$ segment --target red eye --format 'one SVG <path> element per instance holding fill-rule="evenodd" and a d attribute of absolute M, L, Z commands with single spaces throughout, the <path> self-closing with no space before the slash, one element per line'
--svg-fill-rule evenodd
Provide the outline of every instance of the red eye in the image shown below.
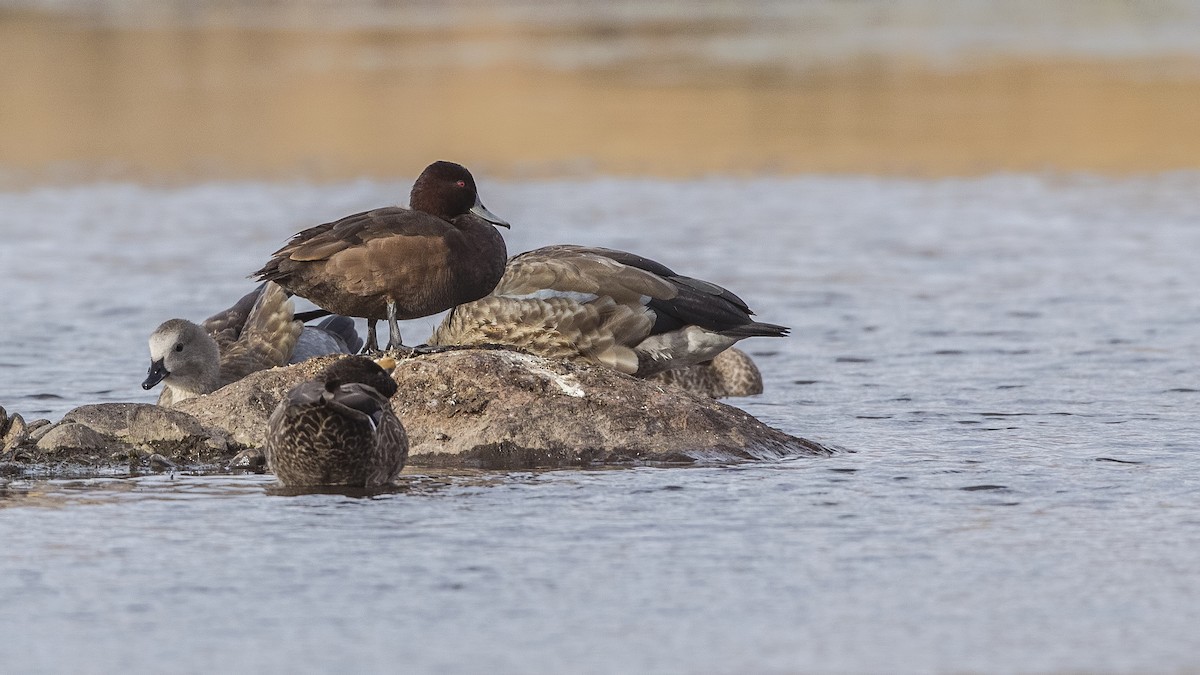
<path fill-rule="evenodd" d="M 456 183 L 457 186 L 461 188 L 466 186 L 465 181 L 459 179 Z"/>

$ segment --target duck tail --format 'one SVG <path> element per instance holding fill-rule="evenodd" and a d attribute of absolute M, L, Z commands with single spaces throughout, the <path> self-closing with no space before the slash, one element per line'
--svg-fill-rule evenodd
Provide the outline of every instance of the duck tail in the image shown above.
<path fill-rule="evenodd" d="M 323 309 L 316 309 L 302 312 L 298 312 L 294 314 L 294 319 L 306 323 L 313 320 L 325 317 L 331 316 L 333 313 Z M 324 327 L 324 321 L 321 325 Z"/>
<path fill-rule="evenodd" d="M 346 353 L 357 354 L 362 348 L 364 343 L 356 329 L 354 320 L 350 317 L 339 315 L 331 315 L 317 326 L 338 337 L 346 346 Z M 324 310 L 315 310 L 312 312 L 300 313 L 296 315 L 298 318 L 305 314 L 324 312 L 318 316 L 330 315 Z"/>
<path fill-rule="evenodd" d="M 721 335 L 738 339 L 750 337 L 784 337 L 789 335 L 790 328 L 780 325 L 761 322 L 750 322 L 745 324 L 728 329 L 720 331 Z"/>

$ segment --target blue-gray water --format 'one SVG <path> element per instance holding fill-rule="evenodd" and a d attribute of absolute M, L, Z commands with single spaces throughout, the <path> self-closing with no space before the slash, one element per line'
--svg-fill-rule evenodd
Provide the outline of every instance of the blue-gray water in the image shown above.
<path fill-rule="evenodd" d="M 836 457 L 722 467 L 449 475 L 414 472 L 400 492 L 371 499 L 273 494 L 267 476 L 174 477 L 9 484 L 0 488 L 0 608 L 5 672 L 293 672 L 1192 672 L 1200 670 L 1200 434 L 1197 430 L 1200 339 L 1200 174 L 1174 174 L 1126 179 L 1026 176 L 934 181 L 815 177 L 677 182 L 643 180 L 507 183 L 479 177 L 485 203 L 513 223 L 510 252 L 563 241 L 630 249 L 736 290 L 768 321 L 790 324 L 793 337 L 746 343 L 765 373 L 767 392 L 736 403 L 780 429 L 854 450 Z M 148 331 L 168 316 L 205 317 L 251 288 L 244 276 L 299 227 L 402 198 L 408 185 L 361 182 L 328 186 L 235 183 L 168 189 L 105 185 L 0 194 L 0 288 L 5 310 L 0 345 L 0 405 L 29 417 L 56 417 L 82 402 L 153 399 L 141 390 Z M 405 335 L 422 339 L 434 322 L 418 320 Z"/>

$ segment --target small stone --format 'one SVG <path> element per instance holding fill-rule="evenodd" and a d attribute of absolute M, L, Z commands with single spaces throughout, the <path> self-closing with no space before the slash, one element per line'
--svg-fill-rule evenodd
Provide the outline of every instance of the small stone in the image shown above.
<path fill-rule="evenodd" d="M 147 458 L 147 461 L 151 469 L 157 471 L 164 471 L 177 468 L 176 464 L 160 454 L 154 453 Z"/>
<path fill-rule="evenodd" d="M 61 422 L 82 424 L 122 444 L 140 448 L 147 454 L 159 453 L 176 457 L 185 457 L 198 462 L 213 462 L 226 455 L 228 444 L 223 431 L 206 428 L 194 417 L 184 412 L 151 404 L 133 403 L 106 403 L 81 406 L 67 413 Z"/>
<path fill-rule="evenodd" d="M 229 463 L 229 468 L 233 468 L 251 470 L 259 470 L 265 468 L 266 464 L 266 460 L 265 455 L 262 450 L 255 448 L 251 448 L 242 451 L 235 455 Z"/>
<path fill-rule="evenodd" d="M 27 428 L 22 416 L 18 414 L 14 414 L 6 423 L 7 428 L 4 432 L 2 438 L 2 448 L 0 448 L 0 452 L 7 453 L 25 440 L 27 436 Z"/>
<path fill-rule="evenodd" d="M 30 426 L 29 438 L 32 442 L 36 443 L 48 433 L 56 427 L 57 425 L 46 420 L 39 420 L 36 422 L 44 422 L 46 423 L 34 427 L 32 422 Z"/>
<path fill-rule="evenodd" d="M 48 453 L 76 450 L 91 450 L 95 449 L 108 450 L 120 445 L 112 439 L 83 424 L 72 422 L 65 422 L 57 425 L 48 433 L 41 437 L 37 444 L 38 449 Z"/>
<path fill-rule="evenodd" d="M 127 435 L 129 413 L 135 406 L 148 404 L 116 403 L 86 405 L 75 408 L 64 415 L 61 424 L 70 422 L 82 424 L 104 435 L 115 437 Z"/>
<path fill-rule="evenodd" d="M 155 443 L 159 442 L 176 443 L 185 442 L 199 438 L 207 438 L 208 434 L 195 418 L 185 413 L 156 405 L 146 405 L 133 408 L 128 412 L 127 427 L 129 440 L 133 443 Z"/>
<path fill-rule="evenodd" d="M 155 453 L 151 450 L 145 448 L 128 446 L 121 449 L 111 455 L 109 459 L 113 461 L 123 461 L 127 460 L 134 461 L 139 461 L 149 457 Z"/>

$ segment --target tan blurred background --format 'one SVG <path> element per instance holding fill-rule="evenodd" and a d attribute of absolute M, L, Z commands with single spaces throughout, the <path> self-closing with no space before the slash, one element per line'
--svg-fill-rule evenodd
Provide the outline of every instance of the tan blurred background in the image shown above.
<path fill-rule="evenodd" d="M 1200 167 L 1200 2 L 884 0 L 685 2 L 462 1 L 236 2 L 43 0 L 0 2 L 0 179 L 9 184 L 123 178 L 152 182 L 253 178 L 333 179 L 414 175 L 433 158 L 454 159 L 494 175 L 521 177 L 604 174 L 674 176 L 814 172 L 933 176 L 1009 171 L 1147 172 Z"/>

